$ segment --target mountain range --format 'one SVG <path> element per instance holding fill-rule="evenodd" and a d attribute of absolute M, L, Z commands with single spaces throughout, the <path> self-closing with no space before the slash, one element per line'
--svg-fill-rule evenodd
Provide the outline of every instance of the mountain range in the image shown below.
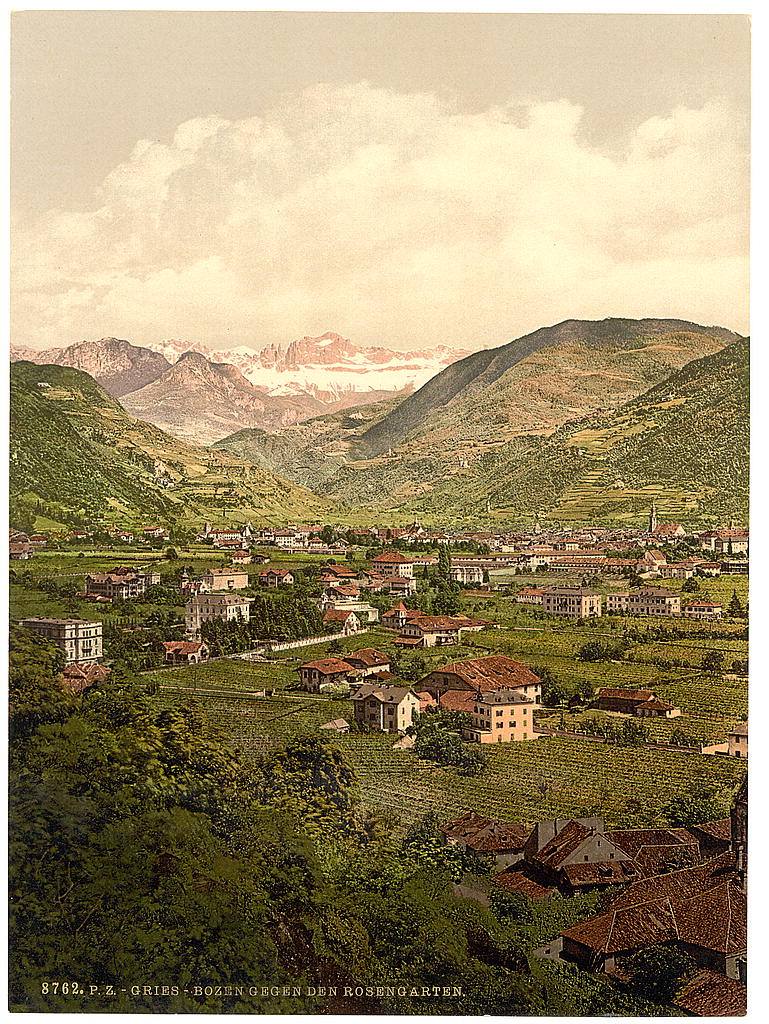
<path fill-rule="evenodd" d="M 381 348 L 358 348 L 339 334 L 329 332 L 317 338 L 305 337 L 285 347 L 270 345 L 256 351 L 244 347 L 218 352 L 203 346 L 191 346 L 172 340 L 148 348 L 111 337 L 38 352 L 11 347 L 11 359 L 70 366 L 88 372 L 129 410 L 173 434 L 196 443 L 210 443 L 243 426 L 274 430 L 319 414 L 378 401 L 394 394 L 407 394 L 463 354 L 441 346 L 431 350 L 402 352 Z"/>
<path fill-rule="evenodd" d="M 567 423 L 612 412 L 670 376 L 692 360 L 715 354 L 739 338 L 732 332 L 677 320 L 642 320 L 612 319 L 601 321 L 569 321 L 539 331 L 495 349 L 478 352 L 448 367 L 409 397 L 296 424 L 275 433 L 241 430 L 217 445 L 349 506 L 382 509 L 447 509 L 453 505 L 445 496 L 456 491 L 458 506 L 468 507 L 461 497 L 470 482 L 508 452 L 524 453 Z M 483 509 L 492 481 L 476 495 L 476 511 Z"/>
<path fill-rule="evenodd" d="M 199 525 L 206 521 L 282 523 L 288 517 L 303 519 L 320 517 L 330 508 L 330 502 L 226 452 L 216 451 L 172 437 L 153 425 L 131 417 L 96 380 L 84 372 L 69 367 L 20 361 L 11 366 L 10 481 L 11 519 L 15 509 L 35 509 L 49 521 L 65 523 L 76 521 L 131 526 L 181 523 Z"/>

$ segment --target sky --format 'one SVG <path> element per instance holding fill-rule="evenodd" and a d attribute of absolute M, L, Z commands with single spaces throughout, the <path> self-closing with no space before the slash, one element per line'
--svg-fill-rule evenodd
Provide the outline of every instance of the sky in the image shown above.
<path fill-rule="evenodd" d="M 740 15 L 351 15 L 124 12 L 22 12 L 12 19 L 12 331 L 14 344 L 40 349 L 111 335 L 147 345 L 171 338 L 218 348 L 288 343 L 294 338 L 336 330 L 360 345 L 413 349 L 443 344 L 465 349 L 489 347 L 566 318 L 665 316 L 748 331 L 749 22 Z"/>

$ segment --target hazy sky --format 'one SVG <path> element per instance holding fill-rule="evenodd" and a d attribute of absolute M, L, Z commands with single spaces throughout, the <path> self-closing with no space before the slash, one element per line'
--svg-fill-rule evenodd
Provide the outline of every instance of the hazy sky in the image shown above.
<path fill-rule="evenodd" d="M 675 316 L 747 331 L 749 25 L 740 16 L 358 15 L 32 12 L 14 15 L 12 37 L 13 326 L 15 343 L 45 348 L 112 334 L 141 344 L 171 337 L 221 347 L 284 342 L 334 329 L 360 344 L 411 348 L 440 343 L 473 348 L 500 344 L 531 329 L 570 317 Z"/>

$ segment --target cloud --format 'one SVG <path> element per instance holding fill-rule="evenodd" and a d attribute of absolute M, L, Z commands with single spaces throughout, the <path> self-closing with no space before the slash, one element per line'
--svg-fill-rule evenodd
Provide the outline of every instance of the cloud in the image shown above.
<path fill-rule="evenodd" d="M 678 108 L 632 128 L 622 152 L 609 154 L 592 147 L 580 134 L 582 110 L 570 102 L 514 103 L 475 114 L 457 113 L 430 94 L 400 94 L 362 84 L 337 88 L 322 84 L 289 99 L 263 118 L 231 121 L 209 116 L 181 124 L 169 144 L 140 139 L 127 160 L 109 173 L 89 210 L 55 210 L 14 227 L 13 341 L 42 348 L 110 334 L 150 344 L 171 336 L 214 346 L 269 344 L 332 328 L 363 344 L 409 348 L 440 343 L 464 347 L 495 346 L 529 330 L 570 317 L 673 316 L 747 330 L 748 165 L 729 105 L 714 101 L 697 110 Z"/>

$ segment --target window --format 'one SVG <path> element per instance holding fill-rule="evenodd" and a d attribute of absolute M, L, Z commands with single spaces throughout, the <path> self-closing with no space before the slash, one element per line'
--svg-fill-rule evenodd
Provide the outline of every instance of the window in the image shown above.
<path fill-rule="evenodd" d="M 501 721 L 497 721 L 496 724 L 496 728 L 498 729 L 503 728 L 504 723 Z"/>

